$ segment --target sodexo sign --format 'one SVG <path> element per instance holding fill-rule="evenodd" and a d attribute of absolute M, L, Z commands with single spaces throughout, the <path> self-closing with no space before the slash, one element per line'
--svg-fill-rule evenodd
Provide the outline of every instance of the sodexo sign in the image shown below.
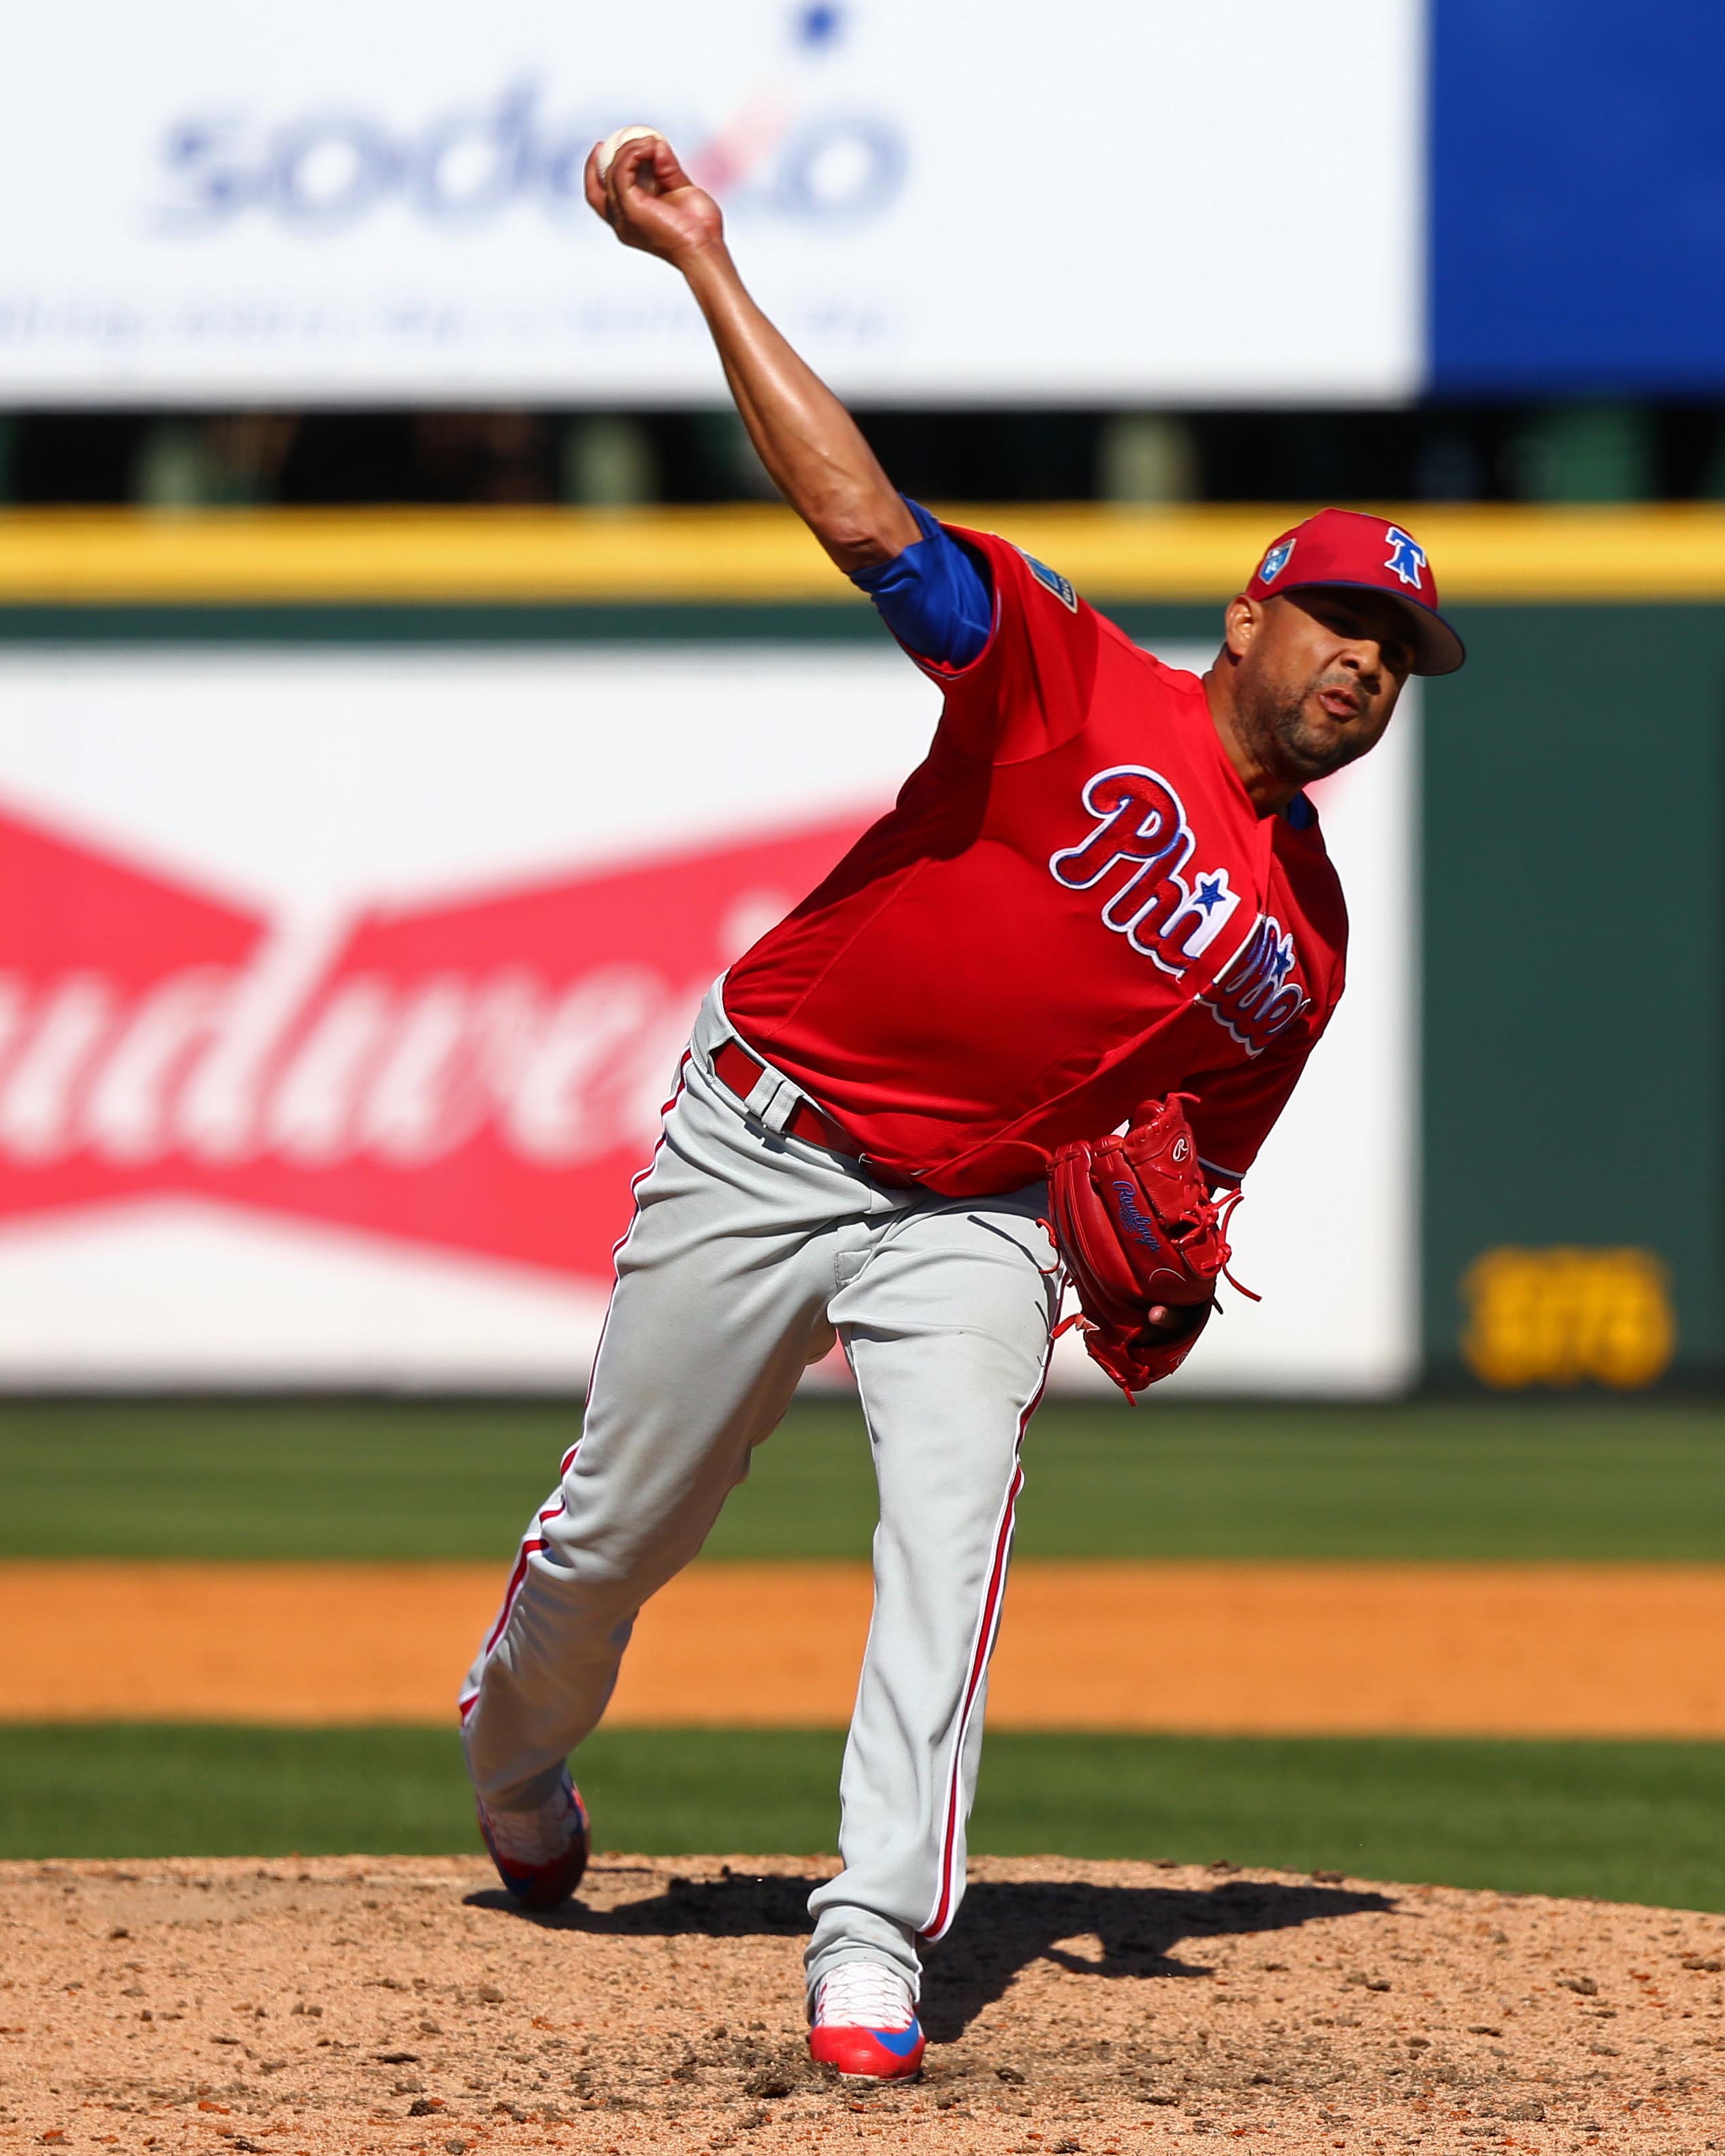
<path fill-rule="evenodd" d="M 618 124 L 614 107 L 560 105 L 545 84 L 529 79 L 510 85 L 489 104 L 432 111 L 419 125 L 394 126 L 382 113 L 335 105 L 276 117 L 213 110 L 189 114 L 165 130 L 157 215 L 165 231 L 192 236 L 247 215 L 275 218 L 300 231 L 337 232 L 395 201 L 430 223 L 492 221 L 523 205 L 584 228 L 590 215 L 583 191 L 584 162 L 593 144 Z M 655 113 L 697 182 L 723 194 L 728 211 L 811 220 L 853 220 L 880 216 L 898 196 L 906 177 L 909 149 L 903 128 L 885 113 L 824 110 L 792 116 L 783 126 L 750 124 L 747 114 L 714 117 L 694 110 Z"/>
<path fill-rule="evenodd" d="M 659 125 L 725 207 L 750 286 L 845 394 L 880 401 L 1394 399 L 1419 367 L 1420 0 L 1324 0 L 1254 11 L 1251 66 L 1240 66 L 1236 13 L 1167 0 L 1065 0 L 1055 38 L 1040 0 L 999 0 L 984 21 L 954 0 L 664 0 L 649 10 L 603 9 L 574 0 L 296 0 L 291 10 L 182 0 L 116 10 L 107 0 L 57 0 L 13 25 L 0 89 L 0 197 L 24 212 L 0 221 L 0 402 L 427 401 L 720 403 L 724 386 L 692 303 L 665 267 L 617 246 L 581 200 L 582 166 L 593 141 L 625 121 Z M 1302 231 L 1347 234 L 1345 308 L 1315 294 L 1301 248 L 1265 246 L 1245 278 L 1221 272 L 1271 203 L 1289 209 Z M 1329 55 L 1348 54 L 1350 111 L 1371 116 L 1361 157 L 1312 156 L 1309 115 L 1333 97 Z"/>

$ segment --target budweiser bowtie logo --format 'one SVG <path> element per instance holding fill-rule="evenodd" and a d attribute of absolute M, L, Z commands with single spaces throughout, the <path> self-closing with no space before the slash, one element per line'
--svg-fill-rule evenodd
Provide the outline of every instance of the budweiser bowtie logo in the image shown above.
<path fill-rule="evenodd" d="M 628 1216 L 628 1179 L 646 1158 L 680 1045 L 711 978 L 829 868 L 866 820 L 855 815 L 778 835 L 457 901 L 321 922 L 268 919 L 0 811 L 0 1219 L 168 1192 L 295 1214 L 568 1272 L 609 1278 L 611 1247 Z"/>

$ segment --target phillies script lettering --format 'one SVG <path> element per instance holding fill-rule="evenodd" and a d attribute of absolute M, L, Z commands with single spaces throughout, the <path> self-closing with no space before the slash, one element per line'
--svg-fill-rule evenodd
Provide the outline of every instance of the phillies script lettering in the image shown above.
<path fill-rule="evenodd" d="M 1296 956 L 1291 933 L 1283 932 L 1274 915 L 1260 916 L 1246 943 L 1203 1000 L 1215 1018 L 1251 1055 L 1257 1055 L 1309 1009 L 1311 1001 L 1293 974 Z"/>
<path fill-rule="evenodd" d="M 1178 793 L 1167 780 L 1149 767 L 1122 765 L 1094 774 L 1081 794 L 1093 827 L 1080 843 L 1056 850 L 1047 865 L 1056 881 L 1070 890 L 1104 890 L 1101 921 L 1161 970 L 1178 979 L 1216 941 L 1240 905 L 1224 867 L 1194 875 L 1189 866 L 1197 843 Z M 1296 959 L 1292 938 L 1271 916 L 1260 916 L 1240 952 L 1201 1000 L 1235 1040 L 1255 1056 L 1310 1005 L 1293 973 Z"/>
<path fill-rule="evenodd" d="M 1108 928 L 1124 936 L 1129 946 L 1176 978 L 1214 942 L 1240 904 L 1224 868 L 1189 880 L 1185 873 L 1196 844 L 1179 796 L 1161 775 L 1144 767 L 1117 766 L 1093 776 L 1082 788 L 1083 807 L 1095 820 L 1091 831 L 1077 844 L 1055 851 L 1048 865 L 1056 880 L 1070 890 L 1091 890 L 1108 883 L 1101 918 Z"/>
<path fill-rule="evenodd" d="M 629 1212 L 628 1178 L 646 1157 L 696 1007 L 712 977 L 831 865 L 866 820 L 853 817 L 776 838 L 449 901 L 330 920 L 270 919 L 0 811 L 0 873 L 9 897 L 0 932 L 0 1219 L 140 1196 L 179 1196 L 317 1216 L 391 1235 L 603 1278 Z"/>

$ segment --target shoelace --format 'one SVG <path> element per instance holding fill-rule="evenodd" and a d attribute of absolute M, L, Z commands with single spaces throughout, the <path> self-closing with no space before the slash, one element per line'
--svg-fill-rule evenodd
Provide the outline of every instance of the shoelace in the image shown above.
<path fill-rule="evenodd" d="M 907 1985 L 902 1978 L 877 1962 L 861 1961 L 844 1964 L 821 1980 L 817 1996 L 815 2019 L 817 2025 L 867 2028 L 891 2030 L 907 2028 L 915 2017 Z"/>
<path fill-rule="evenodd" d="M 564 1783 L 547 1804 L 530 1812 L 485 1812 L 486 1824 L 496 1848 L 502 1856 L 523 1865 L 539 1866 L 556 1861 L 566 1853 L 578 1831 L 578 1817 L 570 1786 Z"/>

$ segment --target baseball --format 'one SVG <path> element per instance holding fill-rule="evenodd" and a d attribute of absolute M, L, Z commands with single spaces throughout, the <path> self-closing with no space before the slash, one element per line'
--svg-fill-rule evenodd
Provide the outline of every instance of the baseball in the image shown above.
<path fill-rule="evenodd" d="M 659 130 L 643 125 L 628 125 L 615 130 L 599 147 L 597 173 L 602 181 L 606 178 L 613 159 L 619 148 L 628 141 L 639 138 L 659 136 Z"/>

